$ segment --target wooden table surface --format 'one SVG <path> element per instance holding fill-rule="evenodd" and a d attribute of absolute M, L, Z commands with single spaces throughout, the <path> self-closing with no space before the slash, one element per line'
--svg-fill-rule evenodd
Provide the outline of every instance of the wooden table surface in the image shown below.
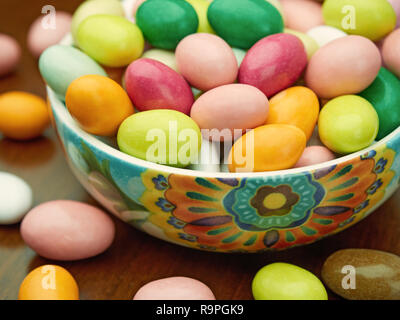
<path fill-rule="evenodd" d="M 25 245 L 19 233 L 19 225 L 0 226 L 0 299 L 17 299 L 19 286 L 26 274 L 34 268 L 44 264 L 53 263 L 61 265 L 70 271 L 79 284 L 81 299 L 131 299 L 139 287 L 152 280 L 173 276 L 186 276 L 196 278 L 210 286 L 218 299 L 252 299 L 251 288 L 252 278 L 261 267 L 272 262 L 288 262 L 304 267 L 319 276 L 323 262 L 334 251 L 345 248 L 368 248 L 388 251 L 400 255 L 400 193 L 398 192 L 374 213 L 363 221 L 346 231 L 308 246 L 296 248 L 281 252 L 252 255 L 205 253 L 173 245 L 151 237 L 115 219 L 117 233 L 115 241 L 110 249 L 100 256 L 83 261 L 62 263 L 47 260 L 40 257 Z M 7 171 L 20 176 L 32 186 L 36 205 L 49 200 L 62 199 L 78 200 L 97 205 L 96 201 L 87 194 L 69 170 L 53 130 L 48 128 L 43 138 L 23 143 L 10 140 L 0 136 L 0 171 Z M 12 90 L 22 90 L 45 96 L 45 91 L 37 67 L 37 61 L 26 51 L 26 33 L 31 22 L 40 15 L 42 6 L 48 4 L 55 5 L 56 9 L 73 12 L 81 0 L 17 0 L 0 0 L 0 32 L 11 34 L 17 39 L 24 49 L 23 57 L 18 69 L 13 75 L 0 79 L 0 93 Z M 330 292 L 330 299 L 338 298 Z"/>

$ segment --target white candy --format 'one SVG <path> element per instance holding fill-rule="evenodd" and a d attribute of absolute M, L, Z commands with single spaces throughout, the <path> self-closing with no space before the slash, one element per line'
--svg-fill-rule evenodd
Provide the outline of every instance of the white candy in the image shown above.
<path fill-rule="evenodd" d="M 203 138 L 198 163 L 190 166 L 190 169 L 199 171 L 214 172 L 220 172 L 220 159 L 219 144 L 215 143 Z"/>
<path fill-rule="evenodd" d="M 341 30 L 334 27 L 323 25 L 315 27 L 307 31 L 307 35 L 308 35 L 314 39 L 318 44 L 321 47 L 334 40 L 347 36 L 347 34 Z"/>
<path fill-rule="evenodd" d="M 32 192 L 31 188 L 25 181 L 18 177 L 9 173 L 4 172 L 0 172 L 0 224 L 7 225 L 17 223 L 22 220 L 22 219 L 32 206 L 33 201 Z"/>

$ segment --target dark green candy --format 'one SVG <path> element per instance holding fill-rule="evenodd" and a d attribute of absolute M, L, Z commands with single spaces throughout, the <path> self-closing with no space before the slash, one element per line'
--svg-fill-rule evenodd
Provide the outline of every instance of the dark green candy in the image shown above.
<path fill-rule="evenodd" d="M 142 31 L 147 41 L 154 47 L 170 50 L 174 50 L 178 44 L 184 37 L 197 31 L 199 22 L 197 14 L 193 7 L 187 2 L 184 0 L 146 0 L 139 8 L 136 14 L 136 23 Z"/>
<path fill-rule="evenodd" d="M 211 25 L 218 35 L 228 42 L 230 46 L 248 49 L 254 45 L 257 41 L 269 35 L 283 32 L 284 25 L 282 17 L 278 10 L 271 4 L 265 0 L 214 0 L 211 4 L 208 10 L 208 19 Z"/>
<path fill-rule="evenodd" d="M 377 77 L 369 87 L 359 94 L 361 96 L 368 100 L 373 106 L 377 112 L 379 117 L 379 131 L 376 139 L 379 140 L 383 138 L 400 126 L 400 81 L 396 76 L 386 69 L 382 67 L 379 72 Z"/>

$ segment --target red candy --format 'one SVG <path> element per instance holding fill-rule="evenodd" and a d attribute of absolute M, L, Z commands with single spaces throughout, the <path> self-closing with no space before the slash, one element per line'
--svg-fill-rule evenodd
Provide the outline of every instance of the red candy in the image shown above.
<path fill-rule="evenodd" d="M 143 111 L 158 109 L 170 109 L 189 114 L 194 100 L 193 94 L 190 87 L 183 77 L 175 71 L 162 63 L 152 59 L 143 58 L 137 60 L 130 64 L 126 72 L 125 79 L 126 90 L 134 105 L 138 110 Z"/>
<path fill-rule="evenodd" d="M 269 97 L 293 85 L 303 72 L 307 64 L 307 55 L 302 43 L 297 37 L 290 34 L 284 34 L 280 33 L 266 37 L 257 42 L 247 53 L 241 65 L 239 72 L 239 83 L 248 84 L 259 88 L 263 93 Z"/>

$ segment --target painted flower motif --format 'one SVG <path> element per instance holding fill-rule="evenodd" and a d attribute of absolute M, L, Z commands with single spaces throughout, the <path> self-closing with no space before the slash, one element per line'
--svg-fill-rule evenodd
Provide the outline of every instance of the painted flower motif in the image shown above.
<path fill-rule="evenodd" d="M 157 202 L 156 203 L 157 206 L 161 208 L 164 212 L 170 212 L 176 207 L 167 200 L 163 198 L 159 198 Z"/>
<path fill-rule="evenodd" d="M 186 224 L 186 223 L 172 216 L 171 216 L 168 221 L 168 223 L 178 229 L 182 229 Z"/>
<path fill-rule="evenodd" d="M 376 181 L 368 188 L 367 193 L 370 195 L 372 195 L 376 193 L 379 188 L 383 185 L 383 183 L 381 179 L 379 179 Z"/>
<path fill-rule="evenodd" d="M 299 196 L 295 193 L 293 193 L 291 187 L 288 185 L 282 185 L 277 187 L 265 186 L 258 189 L 256 194 L 251 200 L 251 205 L 256 209 L 258 214 L 262 216 L 283 216 L 290 212 L 292 208 L 299 200 Z"/>
<path fill-rule="evenodd" d="M 377 163 L 374 169 L 374 172 L 378 174 L 383 172 L 384 171 L 386 166 L 388 162 L 388 160 L 384 158 L 381 158 Z"/>
<path fill-rule="evenodd" d="M 218 179 L 186 176 L 174 174 L 160 176 L 159 172 L 148 170 L 141 176 L 146 189 L 140 200 L 152 214 L 147 218 L 150 222 L 164 230 L 167 237 L 176 242 L 192 247 L 211 251 L 236 252 L 260 252 L 270 249 L 281 249 L 313 242 L 322 237 L 333 234 L 354 224 L 361 219 L 384 198 L 385 190 L 394 177 L 394 173 L 391 169 L 395 152 L 387 147 L 367 153 L 358 159 L 352 159 L 343 163 L 309 173 L 237 179 L 233 178 Z M 160 189 L 154 186 L 162 182 Z"/>
<path fill-rule="evenodd" d="M 319 184 L 313 182 L 310 176 L 301 175 L 289 178 L 283 177 L 266 178 L 262 177 L 254 179 L 243 179 L 238 187 L 234 188 L 223 200 L 224 207 L 233 216 L 235 221 L 242 229 L 249 230 L 262 230 L 266 231 L 273 228 L 284 228 L 288 226 L 295 226 L 303 223 L 307 218 L 311 211 L 321 200 L 324 194 L 324 191 Z"/>
<path fill-rule="evenodd" d="M 169 186 L 167 181 L 165 177 L 162 175 L 157 175 L 159 176 L 152 179 L 152 180 L 154 184 L 156 189 L 159 190 L 166 190 L 168 187 Z"/>
<path fill-rule="evenodd" d="M 363 202 L 359 205 L 353 209 L 354 213 L 356 214 L 363 210 L 364 209 L 368 206 L 370 201 L 368 200 L 367 200 Z"/>

